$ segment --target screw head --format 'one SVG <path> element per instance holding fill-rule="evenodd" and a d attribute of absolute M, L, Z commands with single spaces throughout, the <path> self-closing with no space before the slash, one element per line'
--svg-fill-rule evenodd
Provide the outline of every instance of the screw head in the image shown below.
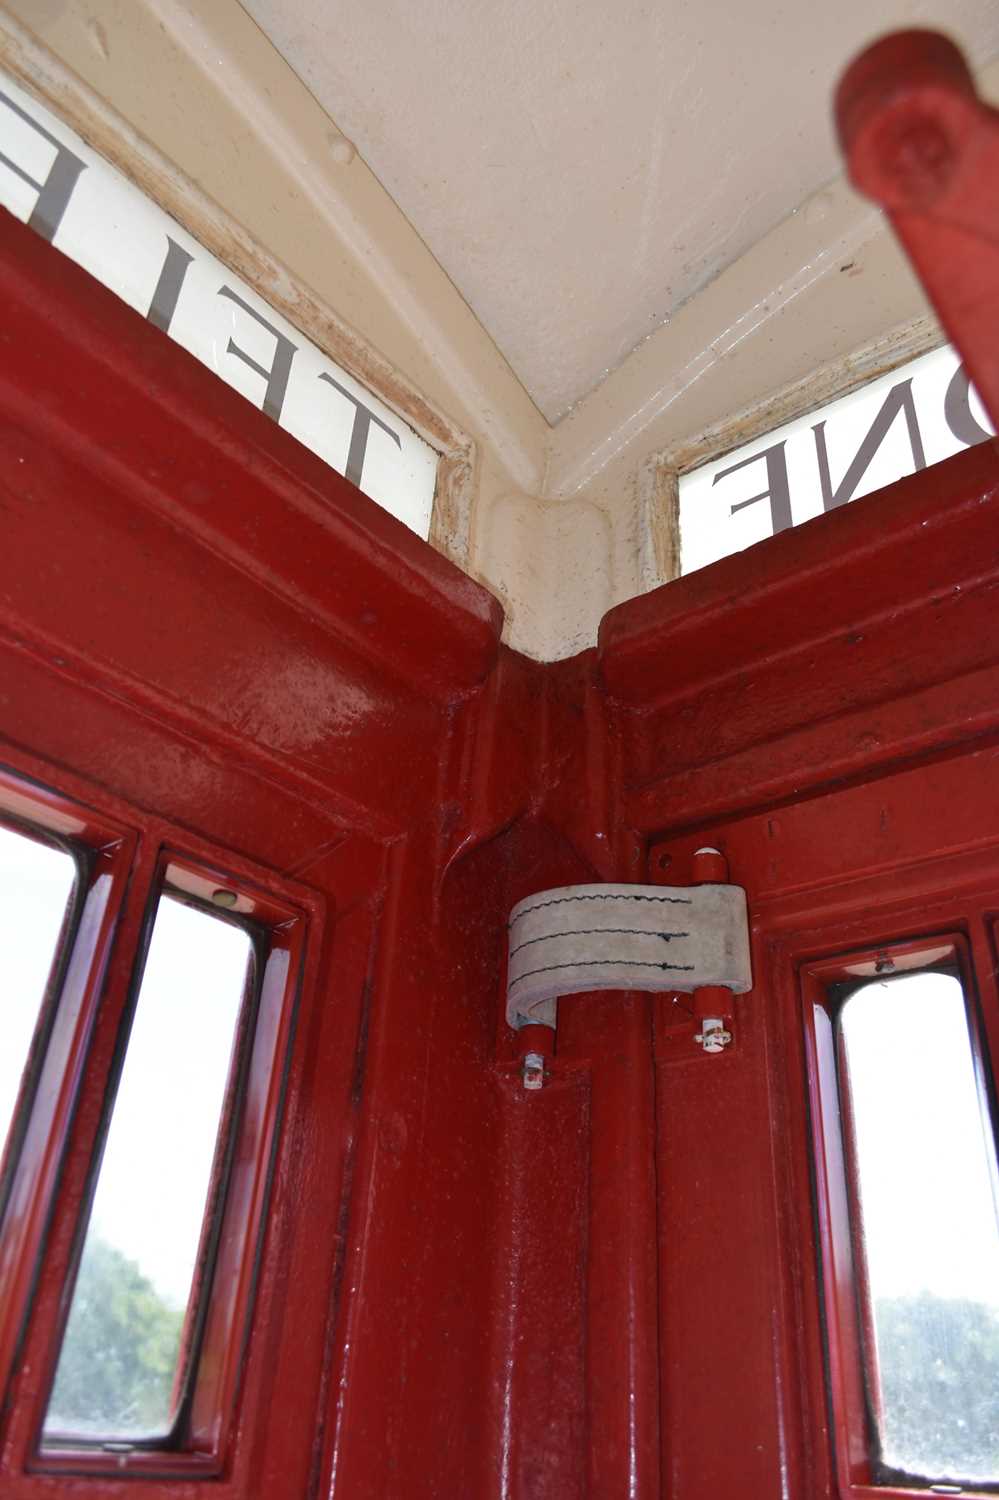
<path fill-rule="evenodd" d="M 542 1089 L 544 1085 L 544 1058 L 540 1053 L 530 1052 L 524 1055 L 522 1066 L 522 1081 L 524 1089 L 534 1091 Z"/>
<path fill-rule="evenodd" d="M 719 1018 L 704 1018 L 701 1031 L 695 1035 L 694 1040 L 703 1050 L 707 1054 L 716 1054 L 722 1052 L 733 1040 L 732 1033 L 725 1028 L 723 1021 Z"/>

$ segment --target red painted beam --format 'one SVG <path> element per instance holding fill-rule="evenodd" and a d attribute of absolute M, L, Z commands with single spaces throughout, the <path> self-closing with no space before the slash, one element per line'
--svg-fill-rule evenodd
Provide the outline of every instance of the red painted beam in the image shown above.
<path fill-rule="evenodd" d="M 800 688 L 828 686 L 846 640 L 863 641 L 868 678 L 874 649 L 886 694 L 896 693 L 921 670 L 939 676 L 975 665 L 970 656 L 988 643 L 988 637 L 970 640 L 960 625 L 936 635 L 933 658 L 923 662 L 918 638 L 910 631 L 892 639 L 895 622 L 934 600 L 954 600 L 999 581 L 999 444 L 993 439 L 849 506 L 840 508 L 616 607 L 603 618 L 598 657 L 603 681 L 614 698 L 641 709 L 714 693 L 723 686 L 740 689 L 751 674 L 761 713 L 769 714 L 770 733 L 795 710 L 794 700 L 766 701 L 766 682 L 755 681 L 804 652 L 810 664 Z M 852 691 L 864 691 L 855 676 Z M 883 653 L 873 642 L 884 637 Z"/>
<path fill-rule="evenodd" d="M 392 678 L 440 703 L 467 692 L 485 679 L 497 657 L 503 609 L 490 594 L 296 441 L 93 278 L 4 211 L 0 211 L 0 417 L 29 434 L 40 450 L 72 454 L 113 491 L 128 493 L 284 598 Z"/>
<path fill-rule="evenodd" d="M 854 186 L 883 206 L 950 338 L 955 342 L 993 420 L 999 426 L 999 198 L 994 189 L 999 178 L 999 112 L 978 99 L 968 66 L 957 47 L 947 37 L 931 31 L 911 30 L 887 35 L 860 55 L 843 76 L 836 94 L 836 117 L 842 146 Z"/>

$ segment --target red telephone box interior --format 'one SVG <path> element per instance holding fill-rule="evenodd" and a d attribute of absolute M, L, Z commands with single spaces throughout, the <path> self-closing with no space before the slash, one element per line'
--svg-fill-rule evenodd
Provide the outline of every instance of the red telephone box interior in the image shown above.
<path fill-rule="evenodd" d="M 0 1308 L 4 1496 L 194 1494 L 203 1473 L 219 1495 L 275 1497 L 676 1497 L 682 1500 L 859 1495 L 874 1482 L 846 1409 L 832 1402 L 800 984 L 803 967 L 954 935 L 980 1003 L 985 1048 L 999 1054 L 993 919 L 999 907 L 999 452 L 993 442 L 611 611 L 595 649 L 546 667 L 504 648 L 496 602 L 64 258 L 4 214 L 0 230 L 0 465 L 3 766 L 7 789 L 51 815 L 79 808 L 129 874 L 102 929 L 104 988 L 25 1197 Z M 149 887 L 165 853 L 241 883 L 265 909 L 294 914 L 296 995 L 282 1088 L 261 1107 L 274 1141 L 253 1271 L 226 1331 L 204 1335 L 225 1376 L 194 1444 L 170 1454 L 47 1455 L 39 1437 L 134 953 Z M 750 904 L 754 990 L 734 999 L 732 1046 L 710 1058 L 692 1044 L 693 1020 L 681 997 L 601 992 L 565 999 L 544 1089 L 523 1089 L 517 1039 L 504 1022 L 507 915 L 522 896 L 574 882 L 690 883 L 695 849 L 718 847 Z"/>

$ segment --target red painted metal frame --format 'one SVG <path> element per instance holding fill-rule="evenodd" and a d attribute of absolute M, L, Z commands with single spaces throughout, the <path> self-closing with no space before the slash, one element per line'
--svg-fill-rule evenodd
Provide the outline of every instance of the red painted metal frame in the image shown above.
<path fill-rule="evenodd" d="M 0 222 L 0 256 L 9 312 L 0 382 L 0 482 L 7 524 L 0 633 L 4 732 L 11 762 L 143 831 L 139 852 L 148 885 L 162 844 L 295 899 L 310 915 L 310 937 L 267 1226 L 233 1432 L 214 1488 L 224 1494 L 298 1497 L 316 1490 L 329 1465 L 354 1492 L 390 1493 L 400 1442 L 412 1449 L 420 1484 L 437 1493 L 445 1475 L 486 1462 L 473 1434 L 484 1370 L 471 1379 L 465 1341 L 478 1322 L 475 1297 L 441 1343 L 425 1325 L 429 1282 L 491 1272 L 479 1249 L 488 1189 L 489 1128 L 460 1169 L 440 1106 L 427 1109 L 428 1056 L 462 979 L 443 972 L 435 938 L 440 898 L 432 877 L 463 817 L 447 779 L 462 762 L 470 719 L 462 702 L 497 656 L 499 611 L 496 602 L 383 515 L 79 271 L 12 222 Z M 128 975 L 113 962 L 89 1053 L 88 1070 L 2 1438 L 0 1482 L 6 1495 L 33 1497 L 100 1485 L 100 1493 L 190 1493 L 190 1480 L 39 1473 L 33 1455 L 49 1360 L 65 1305 L 64 1291 Z M 425 1366 L 414 1387 L 436 1388 L 455 1425 L 457 1447 L 442 1447 L 398 1400 L 401 1373 Z M 469 1067 L 447 1089 L 450 1109 L 479 1122 L 494 1081 Z M 135 883 L 118 935 L 122 951 L 137 942 L 142 920 Z M 430 1263 L 418 1244 L 435 1201 L 442 1242 Z M 452 1058 L 474 1043 L 485 1016 L 467 1011 L 464 1041 L 451 1026 Z M 474 1203 L 453 1189 L 454 1170 L 478 1193 Z M 371 1338 L 369 1325 L 387 1313 L 386 1339 Z M 448 1188 L 436 1164 L 452 1161 Z"/>
<path fill-rule="evenodd" d="M 207 1322 L 198 1352 L 191 1412 L 182 1438 L 191 1451 L 211 1455 L 221 1469 L 226 1461 L 225 1444 L 232 1440 L 232 1416 L 242 1375 L 260 1244 L 265 1231 L 270 1179 L 280 1132 L 289 1048 L 295 1025 L 295 1002 L 300 990 L 307 937 L 305 913 L 276 899 L 273 888 L 263 897 L 242 886 L 241 895 L 251 903 L 250 915 L 265 926 L 266 946 L 260 955 L 262 963 L 250 1057 L 238 1097 L 239 1111 L 234 1158 L 224 1186 L 220 1246 L 208 1288 Z"/>
<path fill-rule="evenodd" d="M 22 1474 L 26 1494 L 60 1476 L 150 1477 L 220 1475 L 230 1463 L 234 1403 L 246 1373 L 248 1320 L 251 1316 L 273 1164 L 287 1088 L 286 1061 L 296 1022 L 296 999 L 307 977 L 305 934 L 307 915 L 314 944 L 321 935 L 320 909 L 311 893 L 260 870 L 227 851 L 221 863 L 218 850 L 159 820 L 131 812 L 130 827 L 92 810 L 101 799 L 92 788 L 88 807 L 46 793 L 40 816 L 58 816 L 60 826 L 101 839 L 107 856 L 124 848 L 133 857 L 119 859 L 106 904 L 123 911 L 109 964 L 90 963 L 85 991 L 93 1000 L 87 1016 L 88 1053 L 72 992 L 65 989 L 52 1039 L 64 1023 L 78 1038 L 76 1063 L 61 1072 L 61 1093 L 79 1092 L 85 1058 L 87 1087 L 72 1123 L 71 1099 L 56 1118 L 35 1108 L 17 1172 L 38 1194 L 53 1171 L 61 1175 L 60 1192 L 45 1236 L 21 1237 L 10 1289 L 22 1322 L 32 1290 L 32 1321 L 18 1355 L 20 1374 L 13 1388 L 5 1437 L 6 1463 Z M 37 1447 L 72 1286 L 71 1268 L 83 1225 L 79 1215 L 94 1175 L 93 1155 L 106 1105 L 104 1080 L 112 1078 L 135 990 L 134 971 L 159 893 L 167 882 L 198 896 L 233 883 L 240 890 L 239 911 L 268 932 L 265 963 L 256 1004 L 251 1053 L 238 1104 L 236 1148 L 226 1183 L 219 1254 L 215 1264 L 190 1413 L 175 1452 L 137 1449 L 111 1455 L 87 1446 Z M 30 782 L 9 778 L 21 812 L 35 791 Z M 87 932 L 82 927 L 69 973 L 86 965 Z M 56 1069 L 63 1059 L 49 1046 L 44 1068 Z"/>
<path fill-rule="evenodd" d="M 30 1096 L 19 1102 L 26 1118 L 16 1157 L 9 1162 L 10 1182 L 0 1226 L 0 1392 L 6 1391 L 13 1361 L 21 1341 L 37 1268 L 55 1198 L 65 1144 L 82 1084 L 85 1062 L 136 841 L 133 830 L 35 781 L 26 781 L 4 766 L 0 771 L 0 808 L 34 825 L 66 837 L 93 859 L 79 898 L 71 950 L 57 994 L 48 997 L 40 1026 L 49 1034 Z"/>
<path fill-rule="evenodd" d="M 286 1059 L 305 954 L 306 916 L 270 879 L 264 887 L 223 863 L 208 867 L 183 850 L 162 846 L 147 891 L 134 894 L 146 913 L 137 948 L 131 954 L 130 981 L 118 1017 L 117 1058 L 123 1057 L 137 991 L 142 949 L 163 890 L 185 890 L 204 899 L 221 885 L 238 890 L 237 912 L 257 926 L 261 976 L 246 998 L 240 1029 L 253 1022 L 245 1076 L 237 1050 L 227 1093 L 227 1110 L 235 1111 L 233 1165 L 208 1193 L 209 1205 L 216 1191 L 221 1195 L 217 1230 L 210 1208 L 204 1232 L 218 1232 L 220 1244 L 207 1287 L 207 1321 L 196 1354 L 189 1409 L 167 1442 L 110 1454 L 91 1444 L 48 1443 L 39 1435 L 26 1467 L 37 1473 L 195 1477 L 222 1473 L 232 1432 L 233 1411 L 242 1371 L 259 1243 L 264 1230 L 271 1165 L 280 1127 Z M 40 1435 L 64 1325 L 61 1320 L 47 1349 L 37 1354 L 40 1405 L 31 1424 Z M 62 1316 L 68 1315 L 73 1278 L 71 1274 L 62 1293 Z M 105 1114 L 113 1105 L 113 1085 L 105 1093 Z M 92 1162 L 89 1179 L 94 1183 L 99 1162 Z M 197 1287 L 191 1312 L 201 1311 Z M 79 1225 L 77 1250 L 82 1249 L 83 1220 Z"/>
<path fill-rule="evenodd" d="M 668 1183 L 663 1211 L 673 1229 L 664 1242 L 662 1336 L 665 1423 L 677 1491 L 694 1494 L 744 1483 L 746 1494 L 768 1494 L 776 1484 L 801 1497 L 926 1493 L 862 1484 L 867 1457 L 856 1372 L 856 1317 L 843 1286 L 842 1317 L 824 1348 L 820 1264 L 814 1214 L 826 1243 L 839 1232 L 838 1267 L 851 1265 L 845 1206 L 826 1219 L 822 1196 L 813 1200 L 811 1130 L 823 1117 L 809 1106 L 809 1062 L 800 975 L 820 967 L 828 978 L 861 955 L 900 954 L 965 945 L 978 987 L 983 1052 L 999 1058 L 999 1000 L 991 930 L 999 889 L 999 826 L 983 813 L 999 790 L 996 753 L 985 750 L 906 769 L 709 825 L 695 837 L 724 847 L 733 868 L 747 872 L 753 910 L 755 990 L 736 1002 L 736 1046 L 709 1072 L 673 1042 L 661 1053 L 660 1178 Z M 725 1413 L 726 1443 L 706 1454 L 688 1429 L 711 1404 Z M 663 842 L 679 870 L 697 845 L 692 834 Z M 843 1183 L 834 1158 L 840 1130 L 836 1119 L 825 1143 L 828 1181 Z M 854 1475 L 836 1479 L 834 1452 L 849 1455 Z M 837 1396 L 830 1418 L 827 1391 Z"/>
<path fill-rule="evenodd" d="M 478 684 L 495 661 L 502 613 L 495 599 L 285 432 L 251 410 L 242 414 L 214 375 L 168 340 L 93 279 L 58 255 L 45 255 L 36 237 L 3 213 L 0 301 L 4 308 L 0 395 L 7 420 L 26 433 L 39 434 L 62 455 L 83 454 L 88 470 L 113 490 L 123 483 L 145 509 L 234 560 L 248 575 L 394 679 L 414 681 L 438 702 Z M 66 590 L 84 585 L 83 552 L 79 576 L 63 580 Z M 137 406 L 158 418 L 134 421 Z M 264 543 L 257 528 L 260 516 L 268 517 Z"/>
<path fill-rule="evenodd" d="M 852 1116 L 845 1108 L 838 1076 L 837 1047 L 830 1005 L 830 991 L 843 980 L 874 976 L 888 959 L 896 972 L 912 972 L 946 963 L 960 970 L 975 1047 L 977 1074 L 987 1071 L 979 1049 L 975 1011 L 977 990 L 968 945 L 962 933 L 930 933 L 921 939 L 877 944 L 860 951 L 804 964 L 800 970 L 801 1002 L 814 1159 L 816 1210 L 822 1264 L 829 1372 L 834 1408 L 836 1457 L 842 1494 L 857 1498 L 881 1495 L 887 1500 L 926 1492 L 903 1484 L 878 1481 L 873 1469 L 866 1402 L 877 1392 L 876 1380 L 870 1383 L 865 1397 L 864 1367 L 876 1356 L 863 1250 L 858 1235 L 855 1144 L 852 1138 Z M 992 1118 L 986 1088 L 982 1100 L 986 1119 Z"/>
<path fill-rule="evenodd" d="M 61 913 L 50 956 L 49 967 L 41 990 L 25 1057 L 25 1063 L 10 1113 L 6 1136 L 0 1146 L 0 1222 L 3 1217 L 3 1206 L 25 1125 L 26 1112 L 36 1087 L 42 1050 L 53 1023 L 55 1006 L 69 962 L 74 937 L 85 907 L 90 886 L 90 851 L 85 845 L 69 844 L 63 837 L 33 821 L 25 821 L 24 814 L 30 812 L 30 798 L 15 794 L 21 816 L 17 816 L 9 809 L 0 809 L 0 831 L 28 845 L 57 853 L 70 861 L 74 874 Z"/>
<path fill-rule="evenodd" d="M 309 913 L 310 937 L 242 1385 L 216 1491 L 224 1497 L 434 1500 L 442 1494 L 545 1500 L 765 1497 L 822 1500 L 840 1494 L 832 1454 L 855 1430 L 828 1407 L 798 968 L 829 954 L 936 931 L 965 932 L 977 974 L 991 972 L 999 796 L 999 453 L 994 442 L 610 612 L 597 651 L 544 668 L 500 647 L 498 606 L 83 273 L 0 214 L 0 495 L 6 527 L 0 566 L 0 665 L 7 760 L 142 835 L 137 853 L 151 879 L 162 841 L 274 891 Z M 502 1013 L 505 915 L 522 895 L 575 880 L 692 879 L 694 852 L 718 846 L 752 903 L 756 990 L 734 1003 L 732 1048 L 706 1059 L 667 998 L 602 994 L 564 1003 L 546 1088 L 527 1095 Z M 31 1472 L 45 1358 L 55 1336 L 126 975 L 112 962 L 64 1171 L 0 1455 L 0 1485 L 14 1500 L 136 1493 L 191 1500 L 190 1479 L 89 1478 Z M 987 1051 L 999 1057 L 999 996 L 981 994 Z M 134 943 L 142 914 L 127 900 L 119 934 Z M 975 310 L 967 306 L 949 326 L 962 348 Z"/>

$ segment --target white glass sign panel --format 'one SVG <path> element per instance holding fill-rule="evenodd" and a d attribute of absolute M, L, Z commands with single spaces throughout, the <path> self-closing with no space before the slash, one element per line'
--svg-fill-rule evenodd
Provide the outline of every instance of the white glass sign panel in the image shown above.
<path fill-rule="evenodd" d="M 681 572 L 685 574 L 882 487 L 993 435 L 993 430 L 953 348 L 947 345 L 912 361 L 853 392 L 679 478 Z"/>
<path fill-rule="evenodd" d="M 8 77 L 0 73 L 0 204 L 40 233 L 267 414 L 323 460 L 425 539 L 429 533 L 438 454 L 388 407 L 331 360 L 71 130 Z"/>

